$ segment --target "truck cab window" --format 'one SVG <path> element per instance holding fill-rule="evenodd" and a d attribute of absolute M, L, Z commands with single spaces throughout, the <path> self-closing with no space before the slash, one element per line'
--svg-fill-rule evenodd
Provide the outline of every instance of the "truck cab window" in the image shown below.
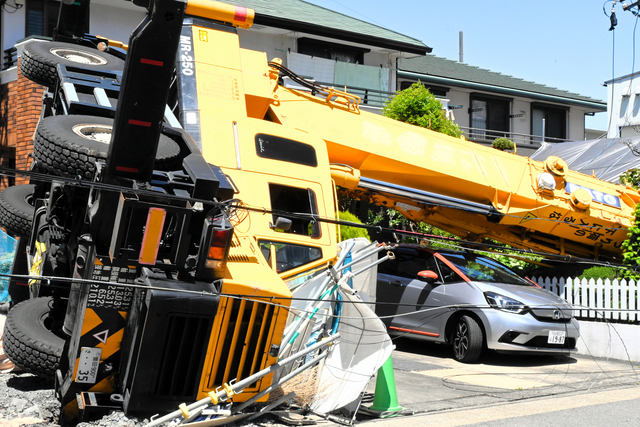
<path fill-rule="evenodd" d="M 312 167 L 317 167 L 318 163 L 315 148 L 311 145 L 277 136 L 262 134 L 257 134 L 255 137 L 256 152 L 259 157 L 299 164 Z"/>
<path fill-rule="evenodd" d="M 316 247 L 266 240 L 259 240 L 258 242 L 261 252 L 269 264 L 271 263 L 272 246 L 275 253 L 276 263 L 276 271 L 279 273 L 287 271 L 322 258 L 322 250 Z"/>
<path fill-rule="evenodd" d="M 289 233 L 313 237 L 320 237 L 320 226 L 318 221 L 316 220 L 318 211 L 315 193 L 311 189 L 293 187 L 277 184 L 269 184 L 272 215 L 272 224 L 277 224 L 279 218 L 285 218 L 291 221 L 291 226 L 287 229 L 282 229 L 274 228 L 277 232 Z"/>

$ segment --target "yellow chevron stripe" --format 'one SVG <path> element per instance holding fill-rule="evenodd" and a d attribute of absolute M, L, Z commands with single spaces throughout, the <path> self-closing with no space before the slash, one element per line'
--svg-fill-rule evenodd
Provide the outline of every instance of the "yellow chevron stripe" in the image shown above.
<path fill-rule="evenodd" d="M 112 334 L 108 338 L 106 344 L 101 343 L 95 347 L 102 349 L 101 360 L 105 360 L 111 356 L 116 352 L 120 350 L 121 346 L 120 345 L 122 341 L 124 332 L 124 328 Z"/>

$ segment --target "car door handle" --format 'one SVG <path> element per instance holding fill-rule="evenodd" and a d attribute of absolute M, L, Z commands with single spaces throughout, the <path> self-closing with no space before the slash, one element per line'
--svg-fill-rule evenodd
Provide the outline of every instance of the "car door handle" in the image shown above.
<path fill-rule="evenodd" d="M 399 281 L 395 280 L 396 281 L 391 281 L 391 284 L 396 287 L 400 287 L 403 286 L 403 283 Z"/>

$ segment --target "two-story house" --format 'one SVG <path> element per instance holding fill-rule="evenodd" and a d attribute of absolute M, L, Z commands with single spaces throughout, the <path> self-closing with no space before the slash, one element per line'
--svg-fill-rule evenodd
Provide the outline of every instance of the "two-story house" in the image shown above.
<path fill-rule="evenodd" d="M 251 8 L 256 11 L 254 25 L 248 30 L 238 29 L 241 47 L 266 52 L 269 59 L 280 58 L 285 66 L 300 75 L 322 84 L 346 88 L 363 99 L 362 108 L 378 110 L 395 90 L 397 82 L 396 64 L 398 59 L 424 55 L 432 49 L 417 39 L 299 0 L 266 1 L 262 0 L 231 0 L 227 3 Z M 43 88 L 21 77 L 18 66 L 18 58 L 24 44 L 52 36 L 60 2 L 55 0 L 8 0 L 1 10 L 1 34 L 3 54 L 3 66 L 0 75 L 0 103 L 3 113 L 0 122 L 1 161 L 3 166 L 20 169 L 28 169 L 30 164 L 31 136 L 38 119 Z M 142 20 L 146 11 L 126 0 L 92 0 L 84 31 L 111 39 L 127 41 L 130 33 Z M 13 184 L 15 180 L 0 177 L 0 187 Z"/>
<path fill-rule="evenodd" d="M 403 89 L 415 81 L 421 81 L 442 99 L 443 108 L 451 112 L 469 140 L 488 144 L 496 137 L 506 135 L 518 144 L 518 154 L 528 155 L 543 141 L 585 140 L 584 115 L 606 110 L 606 104 L 600 101 L 460 63 L 429 55 L 431 48 L 419 40 L 301 0 L 226 0 L 231 4 L 252 8 L 257 12 L 254 24 L 249 30 L 238 29 L 241 47 L 266 52 L 268 59 L 279 58 L 293 72 L 322 84 L 344 89 L 362 98 L 362 109 L 378 112 L 396 90 Z M 0 74 L 0 160 L 2 166 L 24 170 L 29 168 L 32 136 L 39 116 L 43 88 L 21 77 L 17 64 L 23 44 L 52 36 L 60 2 L 56 0 L 7 0 L 0 10 L 0 35 L 3 54 L 2 70 Z M 92 0 L 84 31 L 112 39 L 126 41 L 131 31 L 143 18 L 145 11 L 127 0 Z M 0 176 L 0 188 L 14 183 L 14 179 Z"/>
<path fill-rule="evenodd" d="M 541 142 L 579 141 L 599 136 L 586 134 L 584 116 L 607 111 L 606 102 L 469 65 L 431 55 L 399 60 L 398 82 L 399 88 L 403 89 L 418 81 L 427 86 L 434 95 L 448 100 L 448 108 L 454 113 L 455 121 L 463 130 L 468 140 L 489 145 L 495 138 L 504 136 L 516 143 L 517 153 L 527 156 L 539 148 Z"/>

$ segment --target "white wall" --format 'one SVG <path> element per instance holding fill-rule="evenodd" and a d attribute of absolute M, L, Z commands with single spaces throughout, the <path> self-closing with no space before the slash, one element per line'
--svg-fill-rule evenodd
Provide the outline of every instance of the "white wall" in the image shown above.
<path fill-rule="evenodd" d="M 268 61 L 278 57 L 283 60 L 283 65 L 287 67 L 287 57 L 286 52 L 290 49 L 295 53 L 295 39 L 289 34 L 271 34 L 248 30 L 238 29 L 240 43 L 240 47 L 245 49 L 266 52 Z"/>
<path fill-rule="evenodd" d="M 146 12 L 145 9 L 137 7 L 128 2 L 123 1 L 113 2 L 108 2 L 104 0 L 101 2 L 93 1 L 91 4 L 91 15 L 89 32 L 98 35 L 112 39 L 128 42 L 130 33 L 141 21 L 144 17 Z M 2 17 L 2 23 L 1 27 L 2 35 L 2 51 L 10 48 L 14 46 L 18 40 L 25 38 L 25 6 L 13 13 L 9 13 L 3 9 L 1 13 Z M 114 4 L 120 7 L 113 7 Z"/>
<path fill-rule="evenodd" d="M 640 73 L 635 73 L 630 75 L 619 78 L 607 83 L 608 90 L 608 94 L 607 98 L 608 102 L 609 126 L 607 135 L 611 138 L 621 136 L 621 137 L 636 136 L 640 133 L 635 129 L 640 129 Z"/>
<path fill-rule="evenodd" d="M 383 68 L 388 68 L 394 64 L 395 64 L 395 60 L 389 60 L 389 55 L 385 53 L 381 52 L 372 51 L 364 54 L 364 65 L 379 67 L 381 64 Z"/>
<path fill-rule="evenodd" d="M 603 136 L 606 132 L 606 131 L 599 129 L 585 129 L 585 140 L 590 140 L 597 139 Z"/>
<path fill-rule="evenodd" d="M 567 138 L 573 141 L 585 140 L 585 110 L 579 107 L 572 106 L 568 114 L 568 123 L 569 125 L 567 134 Z"/>
<path fill-rule="evenodd" d="M 4 50 L 8 49 L 14 46 L 18 40 L 25 38 L 25 7 L 23 7 L 12 13 L 10 13 L 3 9 L 1 13 L 2 17 L 1 27 L 2 35 L 2 54 L 4 54 Z M 6 7 L 6 9 L 11 9 L 10 7 Z"/>
<path fill-rule="evenodd" d="M 453 89 L 446 93 L 446 98 L 449 99 L 449 105 L 462 105 L 463 108 L 453 110 L 454 118 L 455 123 L 461 126 L 469 127 L 469 115 L 468 111 L 469 107 L 469 93 L 464 92 L 457 90 Z"/>
<path fill-rule="evenodd" d="M 517 117 L 511 118 L 511 128 L 512 132 L 520 134 L 529 135 L 531 132 L 531 102 L 527 100 L 517 98 L 512 102 L 511 113 L 513 115 L 522 115 L 521 117 Z"/>
<path fill-rule="evenodd" d="M 146 10 L 142 8 L 137 8 L 129 10 L 124 9 L 101 4 L 96 4 L 92 1 L 91 6 L 91 15 L 89 33 L 110 39 L 128 43 L 130 34 L 144 18 L 146 14 Z"/>

